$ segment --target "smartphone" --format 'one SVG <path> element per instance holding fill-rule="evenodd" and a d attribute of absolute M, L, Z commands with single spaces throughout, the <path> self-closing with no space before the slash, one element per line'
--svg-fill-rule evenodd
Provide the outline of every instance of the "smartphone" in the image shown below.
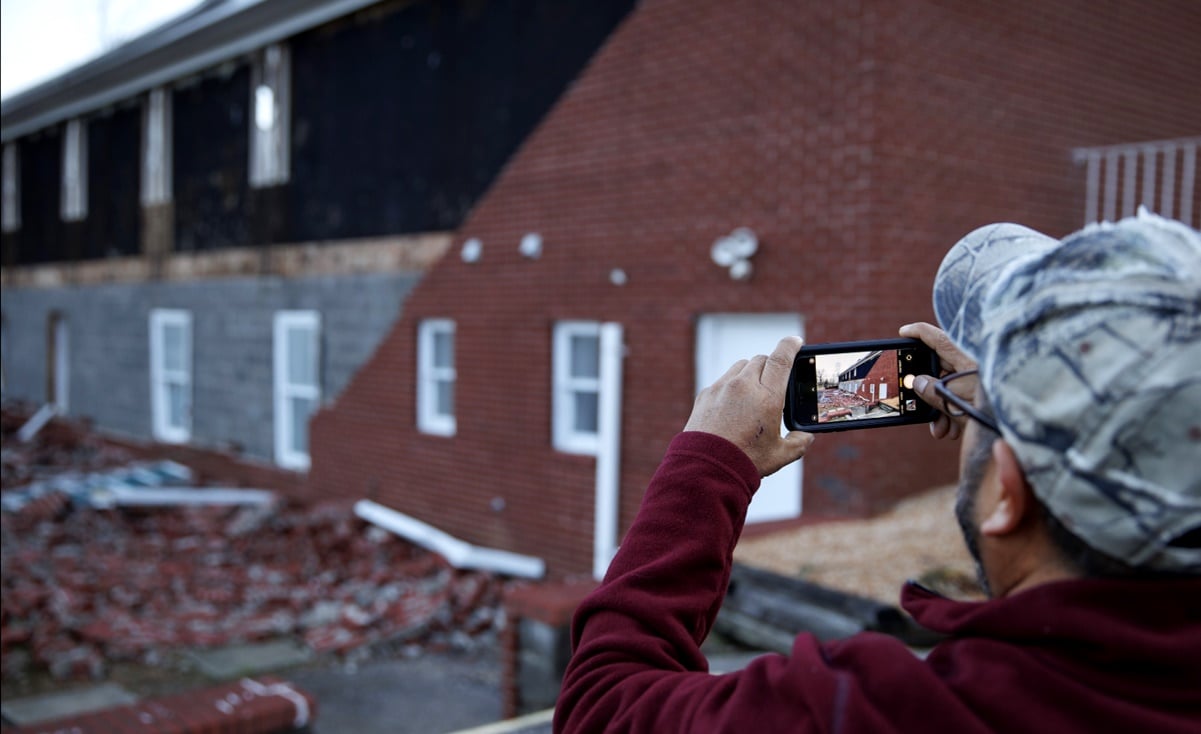
<path fill-rule="evenodd" d="M 913 378 L 920 374 L 939 376 L 939 361 L 934 351 L 919 340 L 894 338 L 883 340 L 821 344 L 803 347 L 796 357 L 789 380 L 784 410 L 784 423 L 788 429 L 818 432 L 871 428 L 929 422 L 938 412 L 922 400 L 912 389 Z"/>

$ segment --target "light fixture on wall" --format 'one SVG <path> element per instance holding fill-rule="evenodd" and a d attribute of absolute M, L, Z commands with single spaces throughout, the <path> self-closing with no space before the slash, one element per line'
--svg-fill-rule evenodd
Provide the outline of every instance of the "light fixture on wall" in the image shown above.
<path fill-rule="evenodd" d="M 474 263 L 479 261 L 482 256 L 482 243 L 480 239 L 472 237 L 465 241 L 461 250 L 461 259 L 467 263 Z"/>
<path fill-rule="evenodd" d="M 628 277 L 625 271 L 620 268 L 616 268 L 611 270 L 609 278 L 611 283 L 616 286 L 624 286 L 628 281 Z"/>
<path fill-rule="evenodd" d="M 719 266 L 728 269 L 731 278 L 735 280 L 746 280 L 751 276 L 753 269 L 750 259 L 756 252 L 758 248 L 758 239 L 751 229 L 744 227 L 739 227 L 729 234 L 718 239 L 711 248 L 711 258 Z"/>
<path fill-rule="evenodd" d="M 542 252 L 542 248 L 543 244 L 541 235 L 537 233 L 527 233 L 522 237 L 519 248 L 520 253 L 524 256 L 530 259 L 538 259 Z"/>

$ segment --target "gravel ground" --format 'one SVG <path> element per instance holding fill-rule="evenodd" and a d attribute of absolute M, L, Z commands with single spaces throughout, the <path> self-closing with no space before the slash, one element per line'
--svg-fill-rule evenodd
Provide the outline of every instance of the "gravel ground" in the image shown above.
<path fill-rule="evenodd" d="M 965 599 L 981 598 L 973 563 L 965 548 L 953 511 L 955 488 L 948 486 L 937 488 L 899 503 L 892 511 L 870 519 L 825 522 L 742 540 L 735 549 L 735 560 L 781 574 L 797 576 L 836 589 L 896 605 L 900 587 L 907 579 L 915 579 L 949 596 Z"/>

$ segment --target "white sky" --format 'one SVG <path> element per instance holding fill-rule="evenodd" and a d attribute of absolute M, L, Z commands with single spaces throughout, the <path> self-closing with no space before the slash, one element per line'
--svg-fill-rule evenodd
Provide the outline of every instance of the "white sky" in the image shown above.
<path fill-rule="evenodd" d="M 848 352 L 820 355 L 816 355 L 815 372 L 820 376 L 829 373 L 837 375 L 871 353 L 867 351 L 860 352 Z"/>
<path fill-rule="evenodd" d="M 0 97 L 6 98 L 55 76 L 127 41 L 198 4 L 200 0 L 0 0 Z"/>

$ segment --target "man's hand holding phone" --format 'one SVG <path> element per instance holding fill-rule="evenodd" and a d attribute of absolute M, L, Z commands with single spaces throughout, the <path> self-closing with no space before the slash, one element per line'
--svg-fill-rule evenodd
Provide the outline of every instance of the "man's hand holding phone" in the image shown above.
<path fill-rule="evenodd" d="M 799 337 L 788 337 L 781 340 L 771 355 L 761 355 L 735 363 L 721 378 L 698 394 L 685 430 L 711 433 L 727 440 L 739 447 L 754 463 L 761 476 L 767 476 L 802 457 L 814 439 L 813 435 L 795 430 L 782 437 L 780 430 L 780 407 L 783 403 L 789 376 L 796 355 L 803 343 Z"/>
<path fill-rule="evenodd" d="M 925 322 L 918 322 L 902 326 L 899 330 L 900 336 L 920 340 L 936 352 L 944 374 L 976 369 L 975 361 L 953 344 L 944 331 L 936 326 Z M 943 400 L 935 391 L 934 384 L 938 376 L 921 375 L 914 380 L 913 389 L 925 402 L 940 410 L 930 425 L 931 434 L 936 438 L 958 439 L 963 434 L 966 416 L 951 417 L 941 410 Z M 948 385 L 955 385 L 956 393 L 971 401 L 974 395 L 958 393 L 960 389 L 976 389 L 976 379 L 952 380 Z"/>
<path fill-rule="evenodd" d="M 919 375 L 939 374 L 939 360 L 934 351 L 918 339 L 895 339 L 829 343 L 807 346 L 798 352 L 789 380 L 783 415 L 784 424 L 790 429 L 817 432 L 873 428 L 930 422 L 938 412 L 920 398 L 911 386 Z"/>

